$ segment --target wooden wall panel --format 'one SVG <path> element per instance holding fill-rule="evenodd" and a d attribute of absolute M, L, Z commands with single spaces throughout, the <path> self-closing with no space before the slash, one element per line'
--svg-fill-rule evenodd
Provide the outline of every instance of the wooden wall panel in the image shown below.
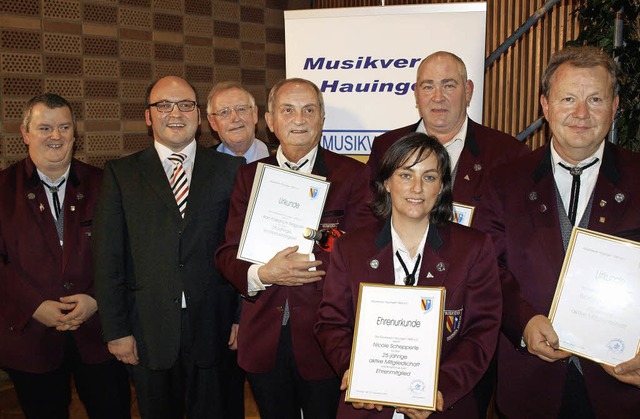
<path fill-rule="evenodd" d="M 515 136 L 543 115 L 539 106 L 539 82 L 541 74 L 552 53 L 560 49 L 568 41 L 576 38 L 580 28 L 572 11 L 580 0 L 561 0 L 485 71 L 483 113 L 484 124 L 511 134 Z M 487 11 L 486 55 L 487 57 L 532 16 L 535 12 L 546 4 L 547 0 L 487 0 Z M 315 0 L 314 8 L 326 8 L 380 6 L 381 0 Z M 431 4 L 438 3 L 459 3 L 465 1 L 457 0 L 386 0 L 385 5 Z M 545 143 L 549 135 L 545 124 L 543 128 L 531 135 L 527 141 L 533 149 Z"/>
<path fill-rule="evenodd" d="M 202 106 L 213 83 L 227 79 L 240 80 L 255 96 L 262 116 L 269 88 L 284 75 L 284 23 L 283 12 L 290 4 L 285 0 L 251 1 L 192 0 L 0 0 L 0 170 L 25 157 L 27 147 L 21 142 L 19 129 L 22 106 L 31 96 L 47 91 L 61 94 L 71 101 L 79 123 L 79 137 L 76 141 L 76 158 L 100 167 L 105 161 L 145 148 L 153 142 L 144 123 L 144 92 L 152 80 L 171 74 L 185 77 L 197 88 Z M 215 141 L 203 112 L 200 142 L 210 146 Z M 258 127 L 258 136 L 267 140 L 266 125 L 261 117 Z"/>

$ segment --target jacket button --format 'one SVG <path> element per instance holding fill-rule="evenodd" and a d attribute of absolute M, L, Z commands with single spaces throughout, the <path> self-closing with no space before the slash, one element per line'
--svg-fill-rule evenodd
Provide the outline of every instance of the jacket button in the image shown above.
<path fill-rule="evenodd" d="M 179 268 L 184 268 L 185 264 L 184 263 L 180 263 L 179 266 Z"/>
<path fill-rule="evenodd" d="M 65 282 L 63 285 L 63 288 L 67 290 L 70 290 L 72 288 L 73 284 L 74 283 L 69 282 Z"/>
<path fill-rule="evenodd" d="M 279 312 L 284 312 L 284 307 L 282 306 L 277 306 L 276 309 Z"/>

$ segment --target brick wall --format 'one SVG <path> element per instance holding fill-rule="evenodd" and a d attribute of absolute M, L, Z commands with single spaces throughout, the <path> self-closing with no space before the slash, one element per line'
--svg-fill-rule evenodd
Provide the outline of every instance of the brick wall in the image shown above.
<path fill-rule="evenodd" d="M 22 141 L 19 130 L 22 107 L 31 96 L 44 92 L 56 92 L 71 101 L 78 121 L 79 137 L 76 142 L 76 158 L 101 167 L 105 161 L 146 148 L 152 141 L 144 121 L 144 91 L 151 81 L 167 75 L 177 75 L 185 78 L 195 86 L 200 97 L 203 118 L 200 141 L 204 146 L 216 143 L 205 118 L 207 92 L 215 82 L 230 79 L 241 81 L 255 96 L 260 109 L 259 137 L 267 139 L 263 116 L 269 87 L 285 75 L 283 10 L 287 8 L 287 0 L 233 0 L 225 1 L 193 0 L 0 0 L 0 170 L 26 156 L 26 147 Z"/>

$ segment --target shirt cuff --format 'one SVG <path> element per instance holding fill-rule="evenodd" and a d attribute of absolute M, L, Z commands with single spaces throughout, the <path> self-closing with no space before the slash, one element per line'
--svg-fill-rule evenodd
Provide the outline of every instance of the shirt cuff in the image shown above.
<path fill-rule="evenodd" d="M 249 267 L 247 274 L 248 288 L 248 296 L 252 297 L 256 295 L 259 291 L 263 291 L 272 284 L 263 284 L 260 279 L 258 275 L 258 269 L 264 265 L 258 264 L 254 264 Z"/>

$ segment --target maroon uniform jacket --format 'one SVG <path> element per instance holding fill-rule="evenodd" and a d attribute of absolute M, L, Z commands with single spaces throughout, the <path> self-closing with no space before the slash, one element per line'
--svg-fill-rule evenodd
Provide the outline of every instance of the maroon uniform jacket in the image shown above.
<path fill-rule="evenodd" d="M 289 322 L 291 330 L 294 354 L 298 370 L 303 379 L 316 380 L 336 377 L 324 357 L 313 333 L 317 310 L 322 296 L 324 279 L 314 283 L 293 287 L 273 285 L 260 292 L 253 298 L 246 299 L 243 303 L 238 341 L 238 364 L 250 373 L 264 373 L 274 368 L 285 302 L 288 298 L 291 315 Z M 331 184 L 319 226 L 333 226 L 348 233 L 356 228 L 370 223 L 375 220 L 368 206 L 370 195 L 367 172 L 363 164 L 353 159 L 319 148 L 312 173 L 326 177 Z M 250 263 L 236 259 L 237 252 L 257 164 L 255 162 L 240 169 L 231 201 L 229 217 L 226 230 L 225 241 L 216 253 L 216 264 L 222 273 L 243 295 L 247 296 L 247 273 Z M 316 245 L 314 251 L 316 259 L 323 262 L 319 269 L 327 270 L 329 262 L 329 253 L 323 251 Z M 277 159 L 273 156 L 259 161 L 278 166 Z"/>
<path fill-rule="evenodd" d="M 93 285 L 91 245 L 93 210 L 102 176 L 102 171 L 76 160 L 72 161 L 64 199 L 64 247 L 60 246 L 53 216 L 44 190 L 33 162 L 28 158 L 0 172 L 0 366 L 25 372 L 42 373 L 56 369 L 62 362 L 66 332 L 59 332 L 52 328 L 46 327 L 32 318 L 33 313 L 44 300 L 59 301 L 59 297 L 81 293 L 93 295 Z M 97 312 L 76 331 L 72 332 L 82 360 L 86 363 L 101 363 L 111 358 L 102 339 Z"/>
<path fill-rule="evenodd" d="M 504 163 L 514 158 L 527 154 L 530 150 L 526 144 L 505 133 L 486 127 L 468 119 L 468 125 L 464 148 L 460 156 L 453 188 L 453 198 L 455 202 L 476 207 L 481 199 L 483 182 L 489 169 Z M 390 131 L 376 138 L 373 143 L 371 153 L 367 164 L 370 169 L 371 179 L 374 180 L 380 167 L 385 153 L 394 142 L 405 135 L 415 132 L 420 122 Z"/>
<path fill-rule="evenodd" d="M 497 400 L 499 409 L 509 418 L 556 418 L 560 408 L 567 371 L 567 361 L 546 362 L 531 354 L 521 346 L 521 338 L 527 322 L 535 315 L 548 315 L 565 255 L 563 247 L 549 145 L 523 158 L 515 160 L 491 173 L 483 202 L 479 209 L 480 223 L 475 226 L 492 234 L 499 262 L 504 301 L 502 332 L 499 339 Z M 606 143 L 595 189 L 588 228 L 592 230 L 640 241 L 640 156 Z M 597 418 L 636 418 L 640 409 L 640 389 L 620 382 L 607 374 L 597 363 L 580 358 L 587 391 Z"/>
<path fill-rule="evenodd" d="M 473 389 L 487 369 L 494 353 L 499 332 L 502 303 L 497 263 L 491 259 L 495 253 L 489 236 L 472 229 L 452 223 L 439 226 L 431 225 L 428 230 L 417 286 L 442 286 L 446 288 L 445 319 L 443 331 L 438 389 L 443 393 L 445 411 L 435 416 L 446 418 L 480 418 Z M 395 279 L 390 221 L 373 228 L 362 229 L 339 238 L 333 251 L 315 331 L 324 352 L 340 378 L 349 367 L 356 308 L 360 282 L 393 284 Z M 350 404 L 340 403 L 338 418 L 350 419 L 369 418 L 392 418 L 393 408 L 384 408 L 382 412 L 354 409 Z"/>

